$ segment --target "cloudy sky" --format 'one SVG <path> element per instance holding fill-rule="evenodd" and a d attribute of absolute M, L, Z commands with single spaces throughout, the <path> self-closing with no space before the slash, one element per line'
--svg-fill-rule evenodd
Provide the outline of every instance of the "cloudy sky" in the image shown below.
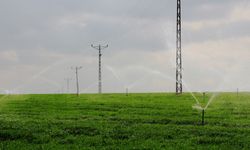
<path fill-rule="evenodd" d="M 103 92 L 124 92 L 127 86 L 131 92 L 161 92 L 166 91 L 173 92 L 175 88 L 175 61 L 176 19 L 176 0 L 21 0 L 0 0 L 0 92 L 33 93 L 52 93 L 66 91 L 66 83 L 65 78 L 72 78 L 69 89 L 72 93 L 75 89 L 75 76 L 71 66 L 84 66 L 79 72 L 80 80 L 80 88 L 82 93 L 97 92 L 98 55 L 96 50 L 91 48 L 90 44 L 109 44 L 109 48 L 103 50 Z M 242 90 L 250 90 L 250 5 L 249 0 L 186 0 L 182 2 L 183 56 L 183 65 L 184 91 L 234 91 L 238 88 Z"/>

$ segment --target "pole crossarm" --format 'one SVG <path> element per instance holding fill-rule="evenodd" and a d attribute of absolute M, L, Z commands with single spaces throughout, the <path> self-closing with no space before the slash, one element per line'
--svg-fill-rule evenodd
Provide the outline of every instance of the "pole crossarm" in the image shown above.
<path fill-rule="evenodd" d="M 91 47 L 98 50 L 101 49 L 109 48 L 108 47 L 108 45 L 103 46 L 101 45 L 96 45 L 96 46 L 92 44 Z"/>

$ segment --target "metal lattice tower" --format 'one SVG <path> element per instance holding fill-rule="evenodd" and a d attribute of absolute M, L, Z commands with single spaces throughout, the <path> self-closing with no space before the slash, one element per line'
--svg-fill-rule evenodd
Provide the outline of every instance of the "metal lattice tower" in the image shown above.
<path fill-rule="evenodd" d="M 176 33 L 177 31 L 176 47 L 176 94 L 182 94 L 182 57 L 181 50 L 182 52 L 181 45 L 181 0 L 177 0 L 177 28 Z"/>
<path fill-rule="evenodd" d="M 99 63 L 98 72 L 99 70 L 98 77 L 98 93 L 101 94 L 102 92 L 102 68 L 101 63 L 102 65 L 101 61 L 102 61 L 101 57 L 102 55 L 101 50 L 106 48 L 109 46 L 107 45 L 104 46 L 100 45 L 96 45 L 98 46 L 91 45 L 91 47 L 98 50 L 99 52 Z"/>

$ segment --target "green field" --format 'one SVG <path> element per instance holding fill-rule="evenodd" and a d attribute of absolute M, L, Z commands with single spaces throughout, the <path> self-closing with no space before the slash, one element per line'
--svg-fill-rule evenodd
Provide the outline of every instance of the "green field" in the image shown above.
<path fill-rule="evenodd" d="M 184 94 L 180 96 L 173 94 L 163 94 L 132 94 L 128 96 L 123 94 L 83 95 L 77 97 L 74 95 L 18 95 L 0 96 L 0 149 L 104 149 L 208 149 L 250 149 L 250 93 L 240 93 L 239 97 L 234 93 L 224 93 L 217 96 L 205 112 L 205 126 L 200 126 L 201 118 L 201 112 L 192 108 L 196 102 L 190 94 Z M 211 94 L 207 95 L 206 100 L 202 100 L 202 95 L 197 93 L 195 95 L 199 98 L 201 103 L 206 104 Z"/>

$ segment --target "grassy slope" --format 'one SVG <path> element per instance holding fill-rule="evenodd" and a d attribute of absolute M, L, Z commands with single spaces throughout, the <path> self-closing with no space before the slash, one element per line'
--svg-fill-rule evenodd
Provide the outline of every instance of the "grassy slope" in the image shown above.
<path fill-rule="evenodd" d="M 73 95 L 30 95 L 8 96 L 0 96 L 0 149 L 32 149 L 36 148 L 43 149 L 89 149 L 93 148 L 114 149 L 140 149 L 144 148 L 167 149 L 189 149 L 193 148 L 198 149 L 246 149 L 250 148 L 250 121 L 249 117 L 250 111 L 250 95 L 247 93 L 241 94 L 239 98 L 234 94 L 225 93 L 218 96 L 206 112 L 206 126 L 200 126 L 200 112 L 191 108 L 196 103 L 189 93 L 178 97 L 173 94 L 134 94 L 127 97 L 121 94 L 89 95 L 82 95 L 78 98 Z M 202 96 L 197 94 L 198 98 Z"/>

